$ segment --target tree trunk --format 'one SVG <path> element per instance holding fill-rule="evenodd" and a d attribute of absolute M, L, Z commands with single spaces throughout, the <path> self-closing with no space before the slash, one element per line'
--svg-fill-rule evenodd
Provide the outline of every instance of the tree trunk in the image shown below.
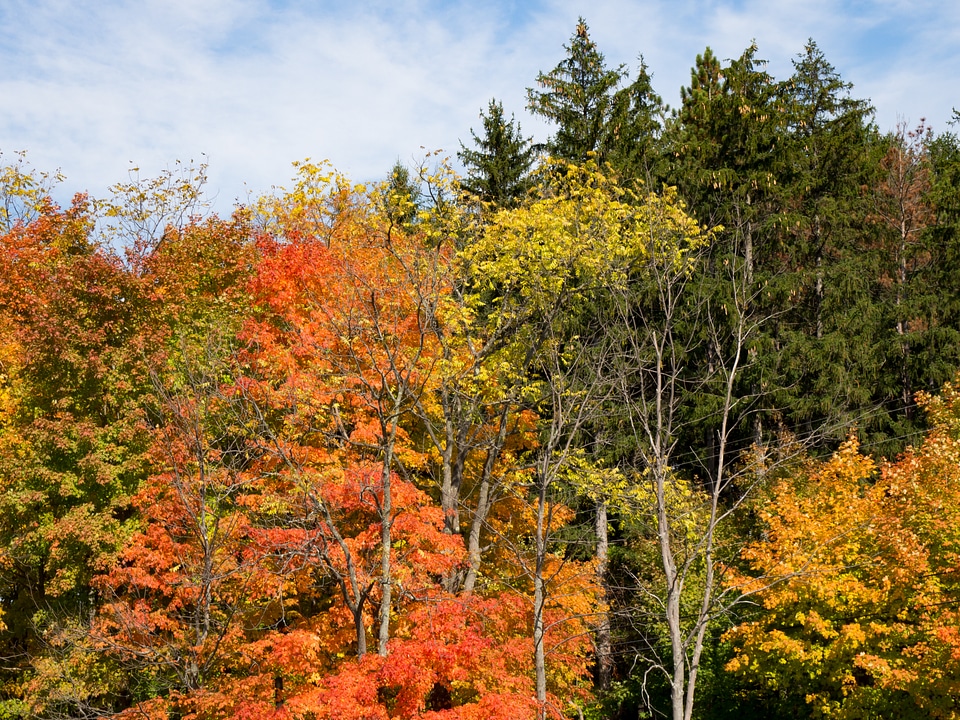
<path fill-rule="evenodd" d="M 396 434 L 396 423 L 394 422 L 388 434 L 384 456 L 382 476 L 381 525 L 381 575 L 380 582 L 382 590 L 379 617 L 378 654 L 383 657 L 387 657 L 392 605 L 392 495 L 391 491 L 393 442 Z"/>
<path fill-rule="evenodd" d="M 546 602 L 546 589 L 543 571 L 546 554 L 546 536 L 548 525 L 546 495 L 546 480 L 541 477 L 537 508 L 536 550 L 534 581 L 533 628 L 535 671 L 535 688 L 538 707 L 538 720 L 545 720 L 547 694 L 544 639 L 544 610 Z"/>
<path fill-rule="evenodd" d="M 481 563 L 481 534 L 492 503 L 493 484 L 492 480 L 495 467 L 507 435 L 507 421 L 508 413 L 506 407 L 501 411 L 497 436 L 487 453 L 479 488 L 477 507 L 471 524 L 467 548 L 468 566 L 463 586 L 463 591 L 468 594 L 474 591 Z"/>
<path fill-rule="evenodd" d="M 609 613 L 605 607 L 599 619 L 596 635 L 597 678 L 597 687 L 601 690 L 608 688 L 611 680 L 613 663 L 611 647 L 611 630 Z M 605 502 L 599 502 L 596 509 L 596 528 L 597 542 L 596 553 L 598 582 L 601 586 L 602 598 L 605 606 L 609 605 L 609 595 L 606 575 L 608 566 L 608 527 L 607 506 Z"/>

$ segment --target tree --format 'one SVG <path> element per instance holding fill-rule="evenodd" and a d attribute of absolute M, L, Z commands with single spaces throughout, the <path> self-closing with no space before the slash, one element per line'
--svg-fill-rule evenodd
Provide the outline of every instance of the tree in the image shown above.
<path fill-rule="evenodd" d="M 8 232 L 18 225 L 27 225 L 41 216 L 50 208 L 50 198 L 55 187 L 65 179 L 59 171 L 51 173 L 36 170 L 28 163 L 26 151 L 16 152 L 16 160 L 10 164 L 4 164 L 0 173 L 0 226 L 3 232 Z"/>
<path fill-rule="evenodd" d="M 878 347 L 880 312 L 872 296 L 876 273 L 876 255 L 863 241 L 870 237 L 866 224 L 868 205 L 861 188 L 871 181 L 869 149 L 875 132 L 870 124 L 872 109 L 867 102 L 850 96 L 851 85 L 844 81 L 812 40 L 794 63 L 794 73 L 786 83 L 784 98 L 788 133 L 786 143 L 787 171 L 778 183 L 782 193 L 785 261 L 790 270 L 786 288 L 791 298 L 782 318 L 780 344 L 784 349 L 778 370 L 786 380 L 774 400 L 785 409 L 784 420 L 795 433 L 806 434 L 830 427 L 833 441 L 839 441 L 856 418 L 862 415 L 861 432 L 867 437 L 881 429 L 886 421 L 878 412 L 869 387 L 875 387 L 884 358 Z"/>
<path fill-rule="evenodd" d="M 383 196 L 383 202 L 386 216 L 393 224 L 402 225 L 411 223 L 416 217 L 418 208 L 421 198 L 420 188 L 408 169 L 404 164 L 397 160 L 390 171 Z"/>
<path fill-rule="evenodd" d="M 0 341 L 4 358 L 0 394 L 3 398 L 0 426 L 0 543 L 4 559 L 0 567 L 0 597 L 5 626 L 0 637 L 1 653 L 12 661 L 4 669 L 4 699 L 14 706 L 37 699 L 24 697 L 24 679 L 56 654 L 52 644 L 58 624 L 87 618 L 97 604 L 89 583 L 94 575 L 112 563 L 133 529 L 129 499 L 145 475 L 148 441 L 139 410 L 148 382 L 147 368 L 138 350 L 147 330 L 150 304 L 145 286 L 125 272 L 121 259 L 92 239 L 93 221 L 87 199 L 80 195 L 65 212 L 47 200 L 28 223 L 18 222 L 0 237 Z M 69 713 L 69 698 L 55 707 Z"/>
<path fill-rule="evenodd" d="M 677 160 L 674 169 L 676 183 L 685 199 L 707 226 L 723 225 L 724 231 L 717 236 L 725 249 L 736 246 L 743 255 L 751 283 L 760 263 L 766 264 L 774 249 L 770 235 L 771 216 L 777 211 L 772 194 L 784 167 L 777 148 L 781 132 L 776 84 L 764 68 L 766 62 L 756 57 L 758 47 L 754 44 L 723 68 L 708 47 L 691 72 L 691 86 L 681 89 L 682 106 L 670 129 L 669 141 Z"/>
<path fill-rule="evenodd" d="M 625 614 L 644 609 L 641 598 L 648 596 L 666 637 L 653 639 L 637 652 L 667 684 L 672 716 L 678 720 L 693 718 L 698 678 L 710 627 L 744 599 L 741 593 L 722 584 L 724 556 L 730 552 L 723 539 L 750 486 L 746 479 L 757 468 L 734 451 L 735 432 L 749 406 L 739 402 L 734 390 L 750 362 L 748 347 L 765 319 L 752 311 L 753 294 L 742 260 L 728 264 L 728 293 L 721 305 L 714 296 L 698 294 L 705 286 L 700 283 L 702 255 L 710 238 L 668 198 L 654 205 L 657 234 L 652 234 L 646 263 L 640 266 L 633 284 L 614 298 L 605 326 L 615 328 L 608 340 L 620 351 L 608 353 L 616 362 L 604 371 L 617 385 L 621 414 L 612 416 L 628 430 L 633 451 L 620 459 L 636 482 L 639 498 L 647 500 L 631 513 L 641 519 L 658 565 L 653 577 L 635 589 L 638 599 L 626 598 Z M 681 474 L 678 444 L 688 421 L 683 409 L 687 393 L 709 395 L 710 414 L 701 420 L 716 428 L 715 458 L 702 476 L 687 479 Z M 709 343 L 714 362 L 704 366 L 692 360 L 702 352 L 701 343 Z"/>
<path fill-rule="evenodd" d="M 473 448 L 455 424 L 460 390 L 469 390 L 475 362 L 456 335 L 470 325 L 461 300 L 455 296 L 454 237 L 446 236 L 444 188 L 429 183 L 432 201 L 413 224 L 398 227 L 381 213 L 380 193 L 354 188 L 337 174 L 317 175 L 318 167 L 303 168 L 301 186 L 311 191 L 269 200 L 271 237 L 260 240 L 265 256 L 253 288 L 259 311 L 247 330 L 256 350 L 250 367 L 263 368 L 247 389 L 267 420 L 260 432 L 277 469 L 260 521 L 297 587 L 314 587 L 316 599 L 301 590 L 297 614 L 283 634 L 264 641 L 264 662 L 285 676 L 286 706 L 328 717 L 380 717 L 389 712 L 413 714 L 427 709 L 469 713 L 480 707 L 505 717 L 529 706 L 531 665 L 530 616 L 521 587 L 485 587 L 483 593 L 457 594 L 456 569 L 464 559 L 459 527 L 461 481 L 471 470 Z M 352 626 L 353 644 L 333 629 L 345 620 Z M 373 623 L 378 653 L 366 653 L 367 632 Z M 301 231 L 300 217 L 310 217 L 322 235 Z M 464 622 L 440 622 L 452 607 L 461 610 Z M 567 674 L 577 678 L 582 656 L 571 663 Z M 426 493 L 440 491 L 440 508 Z M 319 671 L 324 680 L 310 682 Z"/>
<path fill-rule="evenodd" d="M 272 241 L 270 261 L 263 266 L 257 294 L 278 314 L 263 328 L 275 334 L 269 343 L 280 348 L 293 341 L 292 357 L 314 357 L 313 374 L 302 377 L 320 393 L 316 401 L 333 403 L 326 420 L 350 450 L 345 457 L 361 466 L 378 467 L 380 472 L 370 490 L 376 496 L 380 525 L 379 630 L 377 636 L 378 653 L 388 654 L 389 626 L 392 609 L 392 530 L 398 511 L 393 504 L 393 485 L 398 463 L 419 462 L 414 456 L 402 457 L 407 435 L 403 420 L 430 382 L 434 348 L 424 326 L 434 317 L 447 289 L 442 276 L 434 275 L 422 263 L 446 249 L 424 247 L 416 236 L 395 227 L 390 205 L 398 196 L 391 186 L 384 189 L 387 217 L 381 218 L 358 196 L 339 214 L 336 234 L 322 241 L 310 236 L 293 236 L 293 242 Z M 371 589 L 363 589 L 350 579 L 361 655 L 365 641 L 359 613 Z M 335 196 L 351 191 L 337 178 L 330 192 Z M 277 333 L 276 328 L 300 327 L 298 334 Z M 286 290 L 271 301 L 270 297 L 279 287 Z M 317 510 L 324 511 L 324 500 L 320 496 Z M 316 169 L 305 167 L 303 173 L 313 173 Z"/>
<path fill-rule="evenodd" d="M 519 125 L 512 115 L 508 122 L 505 118 L 502 103 L 491 99 L 486 115 L 481 112 L 484 136 L 478 137 L 474 131 L 470 131 L 476 149 L 469 149 L 461 143 L 461 150 L 457 154 L 467 170 L 467 177 L 461 181 L 462 188 L 483 201 L 506 207 L 518 204 L 531 188 L 530 174 L 535 160 L 535 151 L 529 138 L 524 138 Z"/>
<path fill-rule="evenodd" d="M 694 214 L 708 227 L 720 226 L 704 259 L 700 297 L 714 296 L 715 302 L 735 305 L 749 299 L 751 315 L 766 317 L 765 326 L 752 335 L 748 351 L 755 360 L 738 378 L 733 393 L 753 407 L 735 433 L 746 442 L 763 442 L 764 425 L 777 423 L 776 412 L 764 413 L 761 394 L 769 393 L 777 375 L 766 367 L 777 361 L 776 339 L 784 272 L 778 225 L 782 210 L 777 194 L 785 166 L 782 151 L 783 123 L 779 89 L 767 71 L 755 44 L 723 67 L 709 48 L 697 58 L 689 87 L 681 89 L 683 104 L 664 135 L 674 158 L 672 180 Z M 694 471 L 714 474 L 710 465 L 719 456 L 715 446 L 716 428 L 705 418 L 713 411 L 706 397 L 693 399 L 684 412 L 701 419 L 696 430 L 699 436 L 686 439 L 706 458 L 707 466 Z M 698 363 L 715 368 L 719 353 L 727 353 L 729 348 L 716 348 L 714 340 L 702 338 Z M 731 292 L 730 265 L 742 268 L 745 296 L 738 300 Z"/>
<path fill-rule="evenodd" d="M 730 489 L 728 444 L 734 427 L 734 385 L 746 360 L 745 348 L 757 320 L 745 312 L 747 289 L 740 274 L 734 276 L 737 303 L 725 307 L 734 335 L 728 339 L 705 303 L 698 318 L 687 317 L 697 258 L 710 238 L 684 211 L 675 194 L 634 196 L 588 166 L 567 166 L 553 178 L 541 201 L 499 217 L 484 238 L 477 273 L 508 298 L 503 285 L 509 281 L 523 312 L 529 315 L 525 331 L 538 341 L 530 384 L 546 397 L 536 409 L 541 421 L 541 441 L 534 454 L 537 562 L 533 565 L 535 615 L 552 590 L 540 559 L 551 539 L 549 514 L 565 473 L 576 458 L 583 462 L 583 444 L 607 429 L 599 414 L 606 411 L 611 425 L 634 429 L 627 442 L 637 451 L 626 458 L 594 444 L 595 460 L 624 460 L 640 486 L 650 482 L 664 578 L 663 587 L 642 589 L 657 595 L 665 609 L 671 643 L 668 658 L 654 658 L 672 685 L 675 717 L 691 717 L 697 670 L 709 621 L 730 609 L 714 573 L 717 529 L 728 511 L 719 501 Z M 720 428 L 718 472 L 703 499 L 704 525 L 694 541 L 684 532 L 691 520 L 671 502 L 679 405 L 686 391 L 707 387 L 721 378 L 718 416 Z M 718 369 L 708 377 L 694 376 L 686 369 L 692 347 L 702 336 L 685 336 L 694 320 L 714 328 Z M 590 475 L 608 480 L 616 474 L 588 465 L 578 466 L 579 482 L 588 485 Z M 615 501 L 598 489 L 588 492 L 598 504 Z M 680 606 L 688 607 L 693 593 L 694 619 L 681 618 Z M 541 662 L 538 656 L 538 697 L 543 700 Z M 695 591 L 692 577 L 704 573 L 703 584 Z"/>
<path fill-rule="evenodd" d="M 899 355 L 897 384 L 900 391 L 896 402 L 908 422 L 914 418 L 914 384 L 916 380 L 912 375 L 911 346 L 921 332 L 917 294 L 922 293 L 915 280 L 931 259 L 924 242 L 930 235 L 925 232 L 936 218 L 928 196 L 931 190 L 929 161 L 926 148 L 932 138 L 923 125 L 909 132 L 904 123 L 900 123 L 892 136 L 888 138 L 888 149 L 880 163 L 881 180 L 875 190 L 874 215 L 881 227 L 882 276 L 881 285 L 890 287 L 889 309 L 898 347 L 887 352 Z"/>
<path fill-rule="evenodd" d="M 571 501 L 562 499 L 566 477 L 583 473 L 582 483 L 595 471 L 587 469 L 577 445 L 586 423 L 599 411 L 603 385 L 593 373 L 592 357 L 576 333 L 590 305 L 609 283 L 621 282 L 626 269 L 641 253 L 646 216 L 621 199 L 622 190 L 591 162 L 581 166 L 563 164 L 546 175 L 538 197 L 516 209 L 499 211 L 490 219 L 483 235 L 465 251 L 476 281 L 477 300 L 493 306 L 489 320 L 502 328 L 517 327 L 499 359 L 513 358 L 510 382 L 517 387 L 516 402 L 536 413 L 539 440 L 529 451 L 529 512 L 533 526 L 532 548 L 526 550 L 520 545 L 515 552 L 523 573 L 533 584 L 533 633 L 537 699 L 544 714 L 553 702 L 548 694 L 549 610 L 556 595 L 567 595 L 566 607 L 575 608 L 570 591 L 562 585 L 574 583 L 576 564 L 553 550 Z M 562 623 L 574 627 L 580 619 L 574 615 Z"/>
<path fill-rule="evenodd" d="M 172 231 L 180 231 L 193 221 L 197 221 L 209 213 L 211 204 L 204 194 L 207 177 L 207 164 L 203 162 L 195 165 L 193 161 L 186 163 L 177 160 L 172 168 L 167 168 L 155 177 L 144 177 L 139 167 L 132 165 L 128 171 L 128 181 L 114 184 L 109 188 L 111 197 L 95 202 L 101 233 L 106 241 L 123 247 L 134 264 L 138 258 L 150 253 Z"/>
<path fill-rule="evenodd" d="M 932 393 L 950 381 L 960 367 L 960 301 L 956 286 L 950 280 L 956 272 L 960 254 L 958 227 L 960 212 L 955 189 L 960 181 L 960 149 L 956 136 L 948 132 L 934 137 L 927 147 L 930 175 L 930 191 L 928 198 L 935 212 L 935 223 L 927 231 L 930 237 L 924 249 L 931 254 L 921 273 L 914 280 L 922 298 L 922 326 L 917 327 L 924 330 L 920 338 L 914 337 L 911 353 L 915 363 L 913 374 L 919 378 L 925 392 Z"/>
<path fill-rule="evenodd" d="M 771 712 L 787 707 L 794 713 L 817 717 L 953 717 L 960 670 L 957 663 L 955 546 L 958 479 L 958 396 L 954 385 L 947 384 L 940 398 L 920 397 L 933 426 L 920 446 L 908 449 L 898 461 L 880 466 L 859 453 L 855 438 L 845 443 L 832 459 L 774 483 L 758 508 L 763 536 L 742 551 L 750 569 L 732 581 L 754 585 L 759 612 L 741 622 L 726 635 L 735 653 L 727 668 L 748 681 Z"/>
<path fill-rule="evenodd" d="M 242 397 L 230 392 L 229 385 L 237 370 L 231 366 L 230 339 L 211 334 L 198 356 L 188 344 L 169 362 L 167 374 L 153 376 L 158 397 L 152 419 L 155 441 L 151 475 L 132 500 L 142 524 L 130 538 L 114 567 L 105 570 L 93 583 L 104 602 L 94 620 L 89 643 L 128 670 L 130 703 L 137 711 L 154 712 L 161 708 L 180 713 L 203 706 L 204 696 L 227 674 L 239 672 L 243 666 L 243 645 L 280 611 L 275 605 L 280 581 L 261 556 L 263 551 L 246 510 L 259 479 L 256 466 L 257 448 L 244 433 L 251 419 Z"/>
<path fill-rule="evenodd" d="M 145 486 L 156 479 L 155 431 L 159 409 L 157 374 L 184 353 L 208 350 L 201 340 L 210 324 L 217 323 L 225 334 L 236 325 L 236 283 L 241 282 L 250 257 L 245 223 L 210 220 L 175 229 L 172 225 L 148 255 L 138 257 L 127 266 L 92 243 L 84 248 L 74 235 L 60 281 L 52 284 L 43 307 L 43 344 L 52 344 L 41 364 L 49 386 L 42 389 L 43 402 L 53 404 L 43 425 L 57 436 L 49 440 L 31 431 L 28 437 L 32 455 L 71 482 L 51 485 L 48 492 L 61 495 L 47 502 L 47 510 L 59 506 L 61 517 L 47 515 L 53 558 L 70 555 L 60 590 L 34 592 L 36 628 L 45 632 L 46 652 L 35 652 L 31 687 L 33 712 L 49 714 L 107 711 L 119 696 L 141 686 L 133 671 L 104 649 L 111 645 L 97 627 L 97 619 L 117 586 L 104 585 L 104 575 L 119 562 L 131 562 L 128 544 L 132 537 L 141 539 L 139 519 L 170 508 L 170 503 L 144 503 Z M 157 688 L 166 687 L 169 676 L 160 672 Z M 166 386 L 167 400 L 177 393 Z M 60 678 L 73 679 L 66 689 Z M 64 492 L 70 485 L 83 491 Z M 174 478 L 188 478 L 186 470 Z"/>
<path fill-rule="evenodd" d="M 592 155 L 601 166 L 607 159 L 610 143 L 610 122 L 615 109 L 614 94 L 625 72 L 623 68 L 607 69 L 602 55 L 589 37 L 589 29 L 581 17 L 569 45 L 563 45 L 568 55 L 551 72 L 538 74 L 537 83 L 541 90 L 528 89 L 527 93 L 529 110 L 557 124 L 557 133 L 545 144 L 549 154 L 560 159 L 577 163 L 585 163 Z"/>
<path fill-rule="evenodd" d="M 622 184 L 626 187 L 632 180 L 641 180 L 654 190 L 665 177 L 666 165 L 660 141 L 666 107 L 659 95 L 653 91 L 652 78 L 642 57 L 636 79 L 629 85 L 618 90 L 614 95 L 614 105 L 610 121 L 610 149 L 607 159 L 619 176 Z"/>

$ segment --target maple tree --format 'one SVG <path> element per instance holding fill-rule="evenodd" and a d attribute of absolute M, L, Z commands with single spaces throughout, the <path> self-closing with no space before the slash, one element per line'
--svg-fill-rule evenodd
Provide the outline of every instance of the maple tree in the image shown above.
<path fill-rule="evenodd" d="M 957 684 L 955 613 L 956 596 L 955 557 L 958 474 L 957 391 L 948 383 L 940 398 L 920 397 L 933 425 L 922 444 L 882 467 L 860 454 L 855 440 L 848 441 L 830 461 L 812 467 L 807 476 L 785 478 L 773 485 L 769 500 L 759 510 L 767 539 L 748 546 L 742 554 L 751 572 L 736 579 L 756 591 L 763 613 L 726 634 L 735 651 L 727 669 L 752 681 L 773 703 L 807 705 L 813 717 L 861 717 L 865 715 L 911 717 L 954 717 L 952 697 Z"/>
<path fill-rule="evenodd" d="M 146 302 L 143 287 L 126 273 L 118 256 L 92 239 L 92 219 L 87 199 L 80 195 L 66 211 L 47 200 L 27 222 L 18 222 L 1 237 L 0 325 L 4 333 L 4 412 L 0 428 L 0 447 L 3 556 L 2 573 L 4 620 L 3 653 L 15 659 L 12 681 L 32 666 L 60 622 L 90 611 L 93 601 L 88 585 L 93 575 L 108 566 L 132 531 L 128 499 L 144 475 L 147 438 L 136 411 L 147 384 L 147 372 L 136 349 Z"/>
<path fill-rule="evenodd" d="M 243 442 L 244 408 L 221 389 L 231 369 L 211 346 L 203 358 L 184 353 L 173 389 L 157 387 L 159 400 L 155 418 L 154 471 L 133 499 L 142 524 L 119 556 L 119 563 L 93 582 L 104 599 L 92 632 L 92 641 L 124 663 L 138 669 L 133 697 L 149 706 L 160 698 L 176 705 L 179 697 L 202 689 L 236 660 L 247 634 L 270 615 L 268 602 L 277 595 L 276 582 L 268 573 L 270 567 L 264 564 L 241 499 L 258 477 L 249 469 L 251 449 Z M 156 698 L 140 696 L 145 683 Z"/>
<path fill-rule="evenodd" d="M 426 256 L 415 257 L 417 238 L 393 228 L 389 221 L 379 227 L 370 207 L 359 205 L 339 215 L 336 233 L 324 239 L 294 236 L 291 243 L 280 243 L 271 252 L 264 241 L 263 250 L 273 255 L 263 262 L 261 276 L 265 282 L 281 282 L 280 287 L 259 286 L 260 296 L 299 330 L 296 334 L 285 333 L 285 337 L 303 339 L 303 344 L 292 349 L 301 362 L 312 357 L 312 367 L 302 376 L 323 394 L 314 402 L 330 401 L 333 407 L 321 408 L 351 461 L 380 471 L 364 481 L 375 495 L 380 524 L 380 576 L 377 582 L 380 598 L 378 652 L 386 656 L 392 603 L 392 533 L 395 516 L 393 493 L 397 463 L 416 465 L 422 462 L 406 443 L 407 433 L 401 422 L 429 379 L 432 352 L 421 324 L 430 322 L 445 290 L 437 277 L 426 277 L 426 285 L 413 282 L 424 269 L 417 263 Z M 369 592 L 354 581 L 353 602 L 356 614 Z M 334 185 L 333 193 L 350 192 Z M 294 376 L 287 380 L 297 382 L 302 378 Z M 291 279 L 300 287 L 290 287 Z"/>
<path fill-rule="evenodd" d="M 318 714 L 402 712 L 411 717 L 427 708 L 460 712 L 489 711 L 496 696 L 508 708 L 530 703 L 521 699 L 531 658 L 526 612 L 518 616 L 515 592 L 451 596 L 449 579 L 463 558 L 463 539 L 450 529 L 460 509 L 453 492 L 453 448 L 436 435 L 431 442 L 441 455 L 441 508 L 417 485 L 427 481 L 432 457 L 414 442 L 422 421 L 442 413 L 451 384 L 461 377 L 462 345 L 450 339 L 460 322 L 462 306 L 451 299 L 453 265 L 450 245 L 437 235 L 443 226 L 423 217 L 401 228 L 381 212 L 382 202 L 334 174 L 320 176 L 318 165 L 303 169 L 304 194 L 281 201 L 281 206 L 319 201 L 310 215 L 325 235 L 307 234 L 288 221 L 297 215 L 272 212 L 274 234 L 259 241 L 263 258 L 253 288 L 259 311 L 244 332 L 257 348 L 247 361 L 260 369 L 243 390 L 261 409 L 266 422 L 259 428 L 276 469 L 261 500 L 264 537 L 292 575 L 332 583 L 338 592 L 323 624 L 348 616 L 354 628 L 354 643 L 330 632 L 329 676 L 321 683 L 285 683 L 286 707 L 309 707 Z M 479 637 L 470 624 L 474 606 L 516 617 L 506 625 L 515 637 Z M 451 626 L 448 635 L 435 620 L 428 640 L 417 620 L 434 607 L 461 608 L 469 623 Z M 466 644 L 480 641 L 491 649 L 511 642 L 518 650 L 493 664 L 475 665 Z M 451 666 L 430 662 L 435 675 L 419 670 L 413 683 L 410 662 L 424 653 L 460 658 Z M 380 691 L 353 699 L 359 709 L 347 710 L 340 687 L 361 683 Z M 318 616 L 287 636 L 309 642 Z M 379 660 L 366 654 L 367 634 L 373 630 Z M 307 579 L 290 582 L 309 594 Z M 487 671 L 500 668 L 495 685 Z"/>

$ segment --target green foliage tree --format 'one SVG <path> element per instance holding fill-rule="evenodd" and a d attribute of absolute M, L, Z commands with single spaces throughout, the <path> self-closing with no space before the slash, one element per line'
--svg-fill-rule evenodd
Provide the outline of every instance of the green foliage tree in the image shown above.
<path fill-rule="evenodd" d="M 421 190 L 418 183 L 407 166 L 398 159 L 392 167 L 387 178 L 383 199 L 386 215 L 392 224 L 403 225 L 413 222 L 416 218 L 421 198 Z"/>
<path fill-rule="evenodd" d="M 0 652 L 5 658 L 0 699 L 8 709 L 33 700 L 24 696 L 24 681 L 40 671 L 39 664 L 49 656 L 60 625 L 87 618 L 99 602 L 89 583 L 94 575 L 112 564 L 135 526 L 129 498 L 145 475 L 148 436 L 140 410 L 149 383 L 142 342 L 148 332 L 149 294 L 144 284 L 127 273 L 119 256 L 92 240 L 93 222 L 88 204 L 82 196 L 65 212 L 47 200 L 35 218 L 17 224 L 0 237 L 0 345 L 4 354 L 0 395 L 4 396 L 0 421 L 0 536 L 3 560 L 0 564 L 0 600 L 5 626 L 0 634 Z M 68 701 L 57 707 L 69 712 Z"/>
<path fill-rule="evenodd" d="M 546 149 L 551 156 L 581 164 L 592 156 L 601 164 L 607 160 L 611 143 L 611 120 L 616 108 L 615 93 L 625 73 L 623 66 L 608 70 L 603 56 L 589 36 L 589 29 L 581 17 L 569 45 L 563 45 L 568 54 L 550 73 L 540 73 L 536 81 L 540 89 L 527 89 L 528 107 L 535 114 L 545 118 L 557 126 L 556 134 L 547 142 Z"/>
<path fill-rule="evenodd" d="M 930 168 L 930 188 L 928 197 L 935 214 L 935 222 L 927 230 L 929 237 L 924 249 L 931 254 L 922 271 L 915 280 L 916 287 L 924 291 L 919 329 L 923 330 L 922 339 L 914 340 L 911 352 L 915 363 L 913 373 L 924 391 L 933 392 L 947 382 L 960 367 L 960 290 L 954 280 L 960 269 L 960 167 L 960 142 L 954 133 L 944 133 L 931 139 L 926 149 Z"/>
<path fill-rule="evenodd" d="M 766 391 L 763 364 L 772 360 L 771 354 L 757 352 L 776 323 L 777 308 L 770 300 L 769 289 L 781 282 L 777 226 L 780 208 L 777 196 L 778 177 L 782 175 L 783 159 L 780 151 L 782 126 L 778 88 L 764 68 L 765 62 L 757 58 L 757 47 L 753 45 L 723 67 L 709 48 L 697 58 L 689 86 L 681 90 L 683 103 L 669 124 L 665 136 L 671 162 L 670 177 L 693 212 L 705 225 L 718 226 L 713 244 L 706 255 L 694 306 L 709 297 L 712 303 L 736 306 L 730 274 L 732 268 L 738 268 L 743 296 L 751 305 L 742 309 L 755 318 L 764 317 L 763 327 L 751 337 L 749 350 L 752 358 L 749 369 L 738 377 L 735 393 L 751 410 L 741 416 L 745 425 L 737 430 L 737 444 L 762 439 L 763 424 L 760 395 Z M 717 406 L 713 394 L 703 393 L 690 399 L 684 410 L 695 434 L 685 440 L 696 450 L 692 470 L 711 477 L 718 454 L 715 446 L 716 428 L 709 419 Z M 714 369 L 727 350 L 701 337 L 698 364 Z M 733 315 L 715 318 L 724 325 Z M 757 292 L 762 286 L 768 293 Z"/>
<path fill-rule="evenodd" d="M 645 62 L 641 56 L 639 70 L 634 81 L 614 94 L 614 105 L 610 120 L 608 161 L 625 185 L 634 180 L 642 180 L 653 190 L 665 177 L 666 161 L 660 144 L 663 120 L 666 109 L 661 97 L 653 90 L 651 75 Z"/>
<path fill-rule="evenodd" d="M 848 426 L 859 419 L 865 434 L 883 426 L 883 417 L 877 414 L 870 388 L 877 386 L 879 369 L 885 360 L 878 346 L 880 314 L 873 297 L 877 257 L 870 246 L 867 222 L 868 203 L 861 189 L 872 182 L 871 150 L 876 134 L 871 122 L 872 109 L 867 102 L 850 96 L 851 85 L 843 79 L 812 40 L 794 63 L 794 73 L 783 88 L 788 133 L 784 139 L 788 168 L 779 183 L 783 205 L 784 259 L 789 270 L 782 327 L 777 340 L 784 349 L 778 369 L 785 381 L 776 399 L 789 427 L 804 434 L 827 426 L 832 441 L 840 440 Z"/>
<path fill-rule="evenodd" d="M 531 188 L 531 173 L 536 155 L 531 139 L 523 137 L 520 126 L 513 117 L 506 121 L 502 103 L 491 99 L 486 114 L 481 112 L 483 135 L 479 136 L 471 129 L 475 149 L 468 148 L 462 144 L 458 156 L 467 170 L 467 177 L 461 181 L 462 188 L 483 201 L 506 207 L 518 204 Z"/>

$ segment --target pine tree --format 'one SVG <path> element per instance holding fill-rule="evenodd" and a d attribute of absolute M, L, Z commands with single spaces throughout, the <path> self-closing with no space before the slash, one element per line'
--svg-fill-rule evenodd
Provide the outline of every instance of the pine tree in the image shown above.
<path fill-rule="evenodd" d="M 531 186 L 530 173 L 536 155 L 531 139 L 523 137 L 520 126 L 512 115 L 510 119 L 506 120 L 502 103 L 492 99 L 485 114 L 481 112 L 484 133 L 480 137 L 471 129 L 471 135 L 476 149 L 470 149 L 462 144 L 458 156 L 467 169 L 467 176 L 461 183 L 463 189 L 485 201 L 500 206 L 513 206 L 526 195 Z"/>

